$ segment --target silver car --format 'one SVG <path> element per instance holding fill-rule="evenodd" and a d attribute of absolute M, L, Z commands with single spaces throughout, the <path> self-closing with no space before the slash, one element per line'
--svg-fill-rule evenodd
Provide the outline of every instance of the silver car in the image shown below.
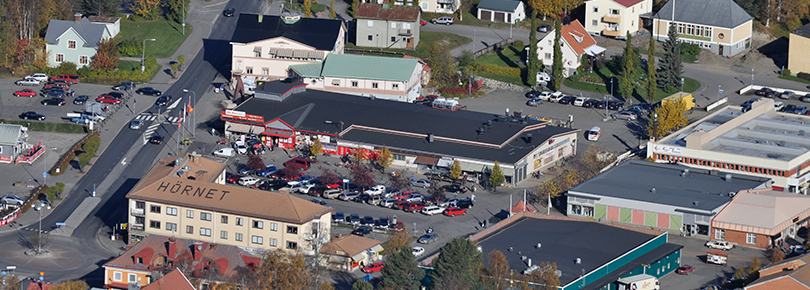
<path fill-rule="evenodd" d="M 141 127 L 142 123 L 141 119 L 135 119 L 131 121 L 130 125 L 130 129 L 135 130 L 139 130 Z"/>
<path fill-rule="evenodd" d="M 11 205 L 16 205 L 20 206 L 24 204 L 25 200 L 15 195 L 5 195 L 1 198 L 0 199 L 0 203 L 3 203 Z"/>
<path fill-rule="evenodd" d="M 418 243 L 425 244 L 429 244 L 437 240 L 438 239 L 438 235 L 434 233 L 426 233 L 426 234 L 420 237 L 417 241 Z"/>

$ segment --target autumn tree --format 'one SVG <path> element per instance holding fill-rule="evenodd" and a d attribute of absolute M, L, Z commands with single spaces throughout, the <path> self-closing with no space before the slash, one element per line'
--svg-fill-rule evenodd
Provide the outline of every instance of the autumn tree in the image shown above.
<path fill-rule="evenodd" d="M 283 175 L 287 176 L 296 177 L 300 175 L 301 175 L 302 168 L 301 165 L 295 164 L 289 164 L 280 170 Z"/>
<path fill-rule="evenodd" d="M 121 2 L 120 0 L 80 0 L 79 4 L 84 14 L 94 14 L 102 16 L 113 16 L 118 13 Z"/>
<path fill-rule="evenodd" d="M 168 20 L 171 21 L 182 24 L 184 19 L 188 18 L 188 9 L 190 4 L 190 0 L 167 0 L 165 5 L 167 10 L 165 15 Z"/>
<path fill-rule="evenodd" d="M 660 106 L 656 107 L 653 111 L 651 122 L 648 122 L 647 129 L 648 136 L 657 140 L 661 137 L 665 136 L 688 124 L 688 119 L 685 115 L 687 110 L 686 102 L 683 97 L 677 100 L 662 102 Z M 654 134 L 657 125 L 657 135 Z"/>
<path fill-rule="evenodd" d="M 785 253 L 780 249 L 781 248 L 775 247 L 771 249 L 771 251 L 769 259 L 771 263 L 776 263 L 781 261 L 785 259 Z"/>
<path fill-rule="evenodd" d="M 106 39 L 102 39 L 98 44 L 98 50 L 95 56 L 92 57 L 91 65 L 95 70 L 111 71 L 117 68 L 118 65 L 119 51 L 116 44 L 114 40 L 110 38 Z"/>
<path fill-rule="evenodd" d="M 657 87 L 657 75 L 655 63 L 655 41 L 651 33 L 649 43 L 647 59 L 647 66 L 646 79 L 644 83 L 645 88 L 647 93 L 647 104 L 653 104 Z"/>
<path fill-rule="evenodd" d="M 633 83 L 635 71 L 634 54 L 634 49 L 632 45 L 632 36 L 628 30 L 626 34 L 625 48 L 623 54 L 621 58 L 622 62 L 622 67 L 621 76 L 619 79 L 619 89 L 622 96 L 626 99 L 630 99 L 632 96 L 634 85 Z"/>
<path fill-rule="evenodd" d="M 372 169 L 364 164 L 358 162 L 352 164 L 350 168 L 350 175 L 352 178 L 352 182 L 357 185 L 361 187 L 370 187 L 375 185 L 374 176 Z"/>
<path fill-rule="evenodd" d="M 354 16 L 358 9 L 358 8 L 360 1 L 361 0 L 352 0 L 351 9 L 351 13 L 347 13 L 350 14 L 352 16 Z"/>
<path fill-rule="evenodd" d="M 410 236 L 404 228 L 402 231 L 396 231 L 391 235 L 387 242 L 385 250 L 386 253 L 393 253 L 401 251 L 403 249 L 411 250 L 410 243 Z"/>
<path fill-rule="evenodd" d="M 351 151 L 351 155 L 352 159 L 353 160 L 358 163 L 362 163 L 368 160 L 368 155 L 365 149 L 361 149 L 359 148 Z"/>
<path fill-rule="evenodd" d="M 505 181 L 505 177 L 497 161 L 496 160 L 492 169 L 489 177 L 489 181 L 492 186 L 496 188 L 500 186 Z"/>
<path fill-rule="evenodd" d="M 552 15 L 557 15 L 561 13 L 563 7 L 562 0 L 529 0 L 528 4 L 536 13 L 533 15 L 541 14 L 543 17 L 544 22 L 547 16 Z M 536 31 L 535 29 L 531 31 Z"/>
<path fill-rule="evenodd" d="M 465 238 L 454 238 L 443 247 L 438 257 L 433 260 L 431 264 L 435 271 L 430 274 L 431 280 L 437 281 L 443 278 L 454 276 L 466 285 L 466 289 L 477 286 L 482 265 L 482 255 L 473 241 Z"/>
<path fill-rule="evenodd" d="M 368 282 L 363 281 L 363 279 L 359 279 L 353 283 L 351 290 L 372 290 L 374 289 L 372 284 Z"/>
<path fill-rule="evenodd" d="M 388 147 L 382 147 L 377 155 L 376 161 L 377 163 L 378 164 L 384 168 L 389 168 L 392 163 L 394 159 L 393 155 Z"/>
<path fill-rule="evenodd" d="M 86 282 L 82 280 L 70 280 L 62 282 L 56 287 L 51 289 L 58 290 L 86 290 L 90 288 Z"/>
<path fill-rule="evenodd" d="M 551 199 L 556 198 L 560 196 L 562 192 L 562 186 L 557 178 L 553 178 L 542 182 L 541 184 L 536 187 L 536 192 L 532 194 L 532 201 L 548 206 L 549 206 L 548 201 Z"/>
<path fill-rule="evenodd" d="M 150 20 L 156 19 L 159 16 L 161 0 L 132 0 L 130 3 L 130 8 L 133 13 L 145 19 Z"/>
<path fill-rule="evenodd" d="M 507 260 L 504 254 L 498 250 L 493 250 L 487 255 L 488 265 L 482 272 L 482 278 L 481 280 L 485 289 L 499 290 L 503 290 L 510 284 L 508 280 L 510 278 L 510 268 Z"/>
<path fill-rule="evenodd" d="M 427 50 L 427 58 L 428 64 L 432 69 L 432 78 L 438 83 L 442 85 L 454 84 L 456 80 L 456 65 L 455 60 L 450 53 L 450 50 L 440 42 L 433 42 L 428 45 Z"/>
<path fill-rule="evenodd" d="M 300 270 L 307 268 L 303 255 L 296 253 L 287 253 L 280 249 L 275 251 L 265 253 L 257 278 L 259 283 L 263 289 L 288 289 L 292 290 L 301 289 L 308 289 L 312 282 L 312 278 L 307 271 Z"/>
<path fill-rule="evenodd" d="M 557 290 L 560 285 L 559 278 L 556 273 L 557 269 L 556 263 L 542 262 L 537 270 L 533 271 L 529 278 L 530 281 L 533 282 L 535 287 L 532 289 L 549 290 Z"/>
<path fill-rule="evenodd" d="M 311 153 L 316 156 L 322 154 L 323 152 L 323 147 L 322 142 L 318 139 L 316 138 L 313 143 L 310 147 L 310 153 Z"/>
<path fill-rule="evenodd" d="M 438 200 L 445 198 L 446 198 L 446 192 L 443 190 L 438 182 L 431 182 L 431 186 L 427 188 L 428 197 L 429 196 Z"/>
<path fill-rule="evenodd" d="M 340 179 L 339 175 L 332 170 L 328 168 L 324 168 L 321 175 L 319 178 L 319 181 L 324 184 L 330 184 L 339 181 Z"/>
<path fill-rule="evenodd" d="M 336 12 L 334 9 L 334 6 L 335 0 L 329 0 L 329 17 L 330 19 L 334 19 L 337 17 Z"/>
<path fill-rule="evenodd" d="M 414 290 L 418 289 L 421 284 L 419 281 L 424 277 L 425 273 L 418 265 L 413 255 L 411 246 L 407 245 L 400 248 L 400 251 L 392 253 L 386 263 L 386 267 L 382 268 L 382 280 L 378 285 L 379 288 L 384 288 Z"/>
<path fill-rule="evenodd" d="M 250 153 L 249 158 L 247 164 L 247 168 L 255 172 L 261 171 L 266 169 L 266 165 L 262 159 L 259 155 L 251 154 Z"/>
<path fill-rule="evenodd" d="M 20 278 L 16 275 L 11 275 L 7 277 L 6 282 L 7 283 L 4 290 L 22 290 L 21 287 L 21 282 Z"/>
<path fill-rule="evenodd" d="M 563 66 L 562 53 L 561 49 L 562 45 L 561 38 L 561 25 L 559 20 L 555 18 L 554 25 L 555 35 L 553 51 L 552 73 L 551 86 L 552 90 L 559 90 L 562 84 L 563 72 L 564 67 Z"/>
<path fill-rule="evenodd" d="M 753 274 L 757 272 L 762 269 L 762 264 L 760 259 L 758 259 L 760 258 L 756 256 L 754 257 L 753 257 L 749 266 L 748 269 L 749 274 Z"/>
<path fill-rule="evenodd" d="M 461 178 L 462 172 L 461 166 L 459 161 L 455 159 L 451 167 L 450 174 L 450 178 L 454 180 L 457 180 Z"/>
<path fill-rule="evenodd" d="M 303 10 L 305 17 L 310 17 L 310 19 L 313 15 L 312 8 L 312 1 L 310 0 L 304 0 L 303 3 Z"/>
<path fill-rule="evenodd" d="M 680 55 L 680 43 L 677 31 L 675 25 L 671 23 L 668 33 L 668 37 L 663 44 L 663 56 L 660 60 L 660 63 L 658 69 L 658 87 L 671 91 L 676 90 L 681 86 L 681 77 L 683 73 L 683 64 Z"/>

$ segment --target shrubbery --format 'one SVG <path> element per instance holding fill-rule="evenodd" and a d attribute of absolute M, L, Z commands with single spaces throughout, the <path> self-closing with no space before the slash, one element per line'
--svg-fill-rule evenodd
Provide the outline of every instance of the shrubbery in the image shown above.
<path fill-rule="evenodd" d="M 802 79 L 810 81 L 810 74 L 802 72 L 800 72 L 797 74 L 797 78 L 798 77 Z"/>
<path fill-rule="evenodd" d="M 46 194 L 49 201 L 59 200 L 61 199 L 61 195 L 64 191 L 65 184 L 60 182 L 57 182 L 54 187 L 49 187 L 43 191 Z"/>
<path fill-rule="evenodd" d="M 141 55 L 140 53 L 142 49 L 141 44 L 137 41 L 135 37 L 131 37 L 125 38 L 121 37 L 117 39 L 117 45 L 119 52 L 120 56 L 125 56 L 136 57 Z"/>
<path fill-rule="evenodd" d="M 681 42 L 680 47 L 681 52 L 682 54 L 695 55 L 699 54 L 702 50 L 699 45 L 695 44 L 691 44 L 683 42 Z"/>
<path fill-rule="evenodd" d="M 521 75 L 521 68 L 506 67 L 500 66 L 493 64 L 480 64 L 481 71 L 494 74 L 509 76 L 513 76 L 520 77 Z"/>
<path fill-rule="evenodd" d="M 53 168 L 49 173 L 52 175 L 59 175 L 65 172 L 71 161 L 75 159 L 78 153 L 79 159 L 79 165 L 82 167 L 86 165 L 93 156 L 95 156 L 95 152 L 100 148 L 100 138 L 98 133 L 93 133 L 90 137 L 76 144 L 68 150 L 60 161 L 60 163 Z M 59 168 L 59 172 L 55 171 Z"/>

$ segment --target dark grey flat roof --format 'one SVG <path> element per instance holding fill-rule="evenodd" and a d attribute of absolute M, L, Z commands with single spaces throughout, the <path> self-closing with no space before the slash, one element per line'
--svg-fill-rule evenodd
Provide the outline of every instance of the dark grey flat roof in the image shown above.
<path fill-rule="evenodd" d="M 650 265 L 656 262 L 682 248 L 683 246 L 671 243 L 667 243 L 656 248 L 636 259 L 624 265 L 580 289 L 581 290 L 598 290 L 604 286 L 617 280 L 643 265 Z"/>
<path fill-rule="evenodd" d="M 488 265 L 487 256 L 489 252 L 496 249 L 504 253 L 511 269 L 518 273 L 529 267 L 521 259 L 521 255 L 532 259 L 532 265 L 544 262 L 554 262 L 562 273 L 560 279 L 561 285 L 566 285 L 579 278 L 583 269 L 588 273 L 650 240 L 656 236 L 594 222 L 529 218 L 523 218 L 495 233 L 482 239 L 477 244 L 482 247 L 484 258 L 484 265 Z M 581 264 L 575 264 L 576 258 L 581 258 Z M 536 248 L 537 243 L 541 243 L 541 249 Z M 512 247 L 512 251 L 507 250 Z"/>
<path fill-rule="evenodd" d="M 283 37 L 307 45 L 311 46 L 319 50 L 324 50 L 329 51 L 333 49 L 337 40 L 340 35 L 340 30 L 342 25 L 342 21 L 338 20 L 319 18 L 310 18 L 302 17 L 296 22 L 292 24 L 286 24 L 279 15 L 263 15 L 262 23 L 258 21 L 259 15 L 255 14 L 240 13 L 231 41 L 238 43 L 248 43 L 278 37 Z"/>
<path fill-rule="evenodd" d="M 568 194 L 576 196 L 577 192 L 582 193 L 641 201 L 699 210 L 710 211 L 730 201 L 729 193 L 735 193 L 741 190 L 756 188 L 771 179 L 737 174 L 731 174 L 731 181 L 725 181 L 726 173 L 720 172 L 711 175 L 711 171 L 691 168 L 682 165 L 657 163 L 640 160 L 629 160 L 569 190 Z M 688 174 L 683 174 L 685 168 L 690 170 Z"/>

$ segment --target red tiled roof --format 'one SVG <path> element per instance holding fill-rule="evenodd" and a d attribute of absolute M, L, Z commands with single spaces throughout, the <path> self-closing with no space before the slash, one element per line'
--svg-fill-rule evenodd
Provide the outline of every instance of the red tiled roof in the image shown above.
<path fill-rule="evenodd" d="M 359 4 L 357 13 L 355 14 L 355 18 L 366 19 L 400 20 L 405 21 L 414 22 L 418 20 L 420 12 L 419 7 L 413 6 L 407 6 L 395 5 L 391 6 L 372 3 L 363 3 Z"/>
<path fill-rule="evenodd" d="M 639 3 L 643 1 L 644 0 L 612 0 L 615 2 L 625 7 L 630 7 Z"/>
<path fill-rule="evenodd" d="M 46 290 L 57 287 L 58 285 L 51 284 L 45 283 L 35 282 L 33 282 L 29 284 L 27 290 Z"/>
<path fill-rule="evenodd" d="M 587 48 L 597 43 L 594 39 L 593 39 L 579 22 L 578 20 L 574 20 L 568 24 L 562 26 L 561 33 L 562 38 L 574 49 L 578 56 L 583 54 Z"/>
<path fill-rule="evenodd" d="M 512 213 L 523 212 L 523 211 L 530 212 L 537 212 L 535 211 L 537 210 L 530 206 L 528 206 L 521 200 L 515 205 L 511 208 Z"/>
<path fill-rule="evenodd" d="M 177 269 L 175 269 L 156 281 L 153 282 L 141 288 L 141 290 L 196 290 L 193 286 L 181 271 Z"/>

